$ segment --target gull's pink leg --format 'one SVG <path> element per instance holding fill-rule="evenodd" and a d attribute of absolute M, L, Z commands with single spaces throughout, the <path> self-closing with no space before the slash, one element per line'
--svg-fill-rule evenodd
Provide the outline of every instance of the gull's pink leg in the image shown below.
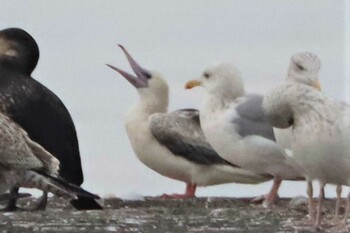
<path fill-rule="evenodd" d="M 320 190 L 318 203 L 316 217 L 316 221 L 314 226 L 316 229 L 320 229 L 322 217 L 322 208 L 325 195 L 324 189 L 325 185 L 324 183 L 320 182 Z"/>
<path fill-rule="evenodd" d="M 309 216 L 309 220 L 313 225 L 315 222 L 315 212 L 313 200 L 313 189 L 312 182 L 313 181 L 309 180 L 307 182 L 307 188 L 308 204 L 308 210 Z"/>
<path fill-rule="evenodd" d="M 273 183 L 272 187 L 270 191 L 266 196 L 262 204 L 265 208 L 270 208 L 275 202 L 278 195 L 278 191 L 282 181 L 282 179 L 278 177 L 275 177 L 273 181 Z"/>
<path fill-rule="evenodd" d="M 349 212 L 350 206 L 350 194 L 349 192 L 347 199 L 347 203 L 345 212 L 343 220 L 337 223 L 335 227 L 330 230 L 333 232 L 349 232 L 348 227 L 346 223 Z"/>
<path fill-rule="evenodd" d="M 161 196 L 162 198 L 177 199 L 187 198 L 191 198 L 195 197 L 195 193 L 196 189 L 197 186 L 194 184 L 188 183 L 186 187 L 186 190 L 184 194 L 164 194 Z"/>
<path fill-rule="evenodd" d="M 349 192 L 347 199 L 347 204 L 345 212 L 343 221 L 346 223 L 347 218 L 349 213 L 350 205 L 350 194 Z"/>
<path fill-rule="evenodd" d="M 336 190 L 337 199 L 336 200 L 335 213 L 335 217 L 334 217 L 336 220 L 339 216 L 339 212 L 341 203 L 341 197 L 342 187 L 341 185 L 337 185 Z"/>
<path fill-rule="evenodd" d="M 270 208 L 275 202 L 278 197 L 278 191 L 282 181 L 280 178 L 276 177 L 275 177 L 273 181 L 273 184 L 268 194 L 253 198 L 251 201 L 253 203 L 262 203 L 262 205 L 266 208 Z"/>

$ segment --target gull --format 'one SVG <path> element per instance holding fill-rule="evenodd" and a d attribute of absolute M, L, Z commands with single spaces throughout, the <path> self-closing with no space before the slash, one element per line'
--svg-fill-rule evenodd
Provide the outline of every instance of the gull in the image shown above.
<path fill-rule="evenodd" d="M 301 169 L 303 175 L 309 183 L 314 180 L 319 181 L 320 187 L 319 199 L 314 226 L 317 230 L 321 225 L 321 215 L 324 196 L 324 188 L 326 184 L 345 185 L 350 185 L 350 148 L 349 144 L 350 138 L 350 106 L 343 102 L 339 102 L 323 95 L 320 91 L 309 85 L 297 82 L 288 82 L 276 88 L 264 97 L 263 107 L 268 115 L 270 122 L 274 127 L 285 128 L 292 126 L 292 145 L 293 157 L 298 165 Z M 344 219 L 344 224 L 347 217 L 349 209 L 350 195 L 348 197 L 348 203 Z M 309 217 L 313 214 L 309 212 Z"/>
<path fill-rule="evenodd" d="M 86 191 L 75 185 L 69 183 L 63 179 L 58 177 L 60 163 L 56 158 L 37 143 L 31 140 L 26 132 L 21 127 L 6 116 L 0 112 L 0 193 L 2 194 L 15 187 L 36 188 L 47 192 L 51 192 L 57 195 L 65 198 L 76 199 L 78 195 L 94 199 L 99 199 L 99 197 Z"/>
<path fill-rule="evenodd" d="M 290 60 L 286 81 L 288 82 L 304 84 L 315 88 L 317 90 L 321 91 L 321 86 L 319 80 L 319 73 L 321 66 L 320 60 L 317 55 L 309 52 L 301 52 L 293 55 Z M 277 143 L 285 149 L 292 153 L 292 127 L 285 128 L 283 129 L 274 127 L 274 131 L 276 138 Z M 307 180 L 307 192 L 308 198 L 309 220 L 314 222 L 314 218 L 313 197 L 313 191 L 312 182 L 309 180 Z M 340 195 L 341 189 L 337 188 L 337 208 L 336 213 L 340 212 L 339 211 Z"/>
<path fill-rule="evenodd" d="M 303 179 L 295 162 L 285 153 L 283 148 L 276 144 L 272 126 L 269 123 L 266 115 L 262 107 L 263 96 L 255 94 L 245 94 L 243 82 L 239 71 L 233 64 L 226 62 L 222 62 L 213 64 L 205 70 L 199 79 L 194 80 L 187 82 L 186 87 L 188 89 L 198 86 L 203 86 L 206 91 L 200 109 L 200 116 L 201 126 L 205 136 L 210 144 L 222 158 L 243 168 L 251 171 L 257 174 L 267 174 L 274 177 L 274 183 L 269 193 L 265 198 L 262 206 L 270 207 L 275 201 L 280 184 L 283 179 L 294 180 L 298 180 Z"/>
<path fill-rule="evenodd" d="M 319 73 L 321 66 L 321 62 L 317 55 L 313 53 L 309 52 L 300 52 L 295 54 L 291 57 L 286 81 L 288 82 L 304 84 L 315 88 L 316 90 L 321 91 L 321 87 L 319 79 Z M 274 132 L 275 134 L 277 143 L 282 146 L 286 149 L 291 151 L 292 137 L 292 127 L 284 129 L 274 128 Z M 309 203 L 308 202 L 309 213 L 313 213 L 309 216 L 310 220 L 315 221 L 314 217 L 313 198 L 313 190 L 311 181 L 307 181 L 307 191 Z M 335 210 L 335 217 L 338 217 L 341 201 L 341 194 L 342 188 L 339 184 L 336 189 L 336 197 L 337 195 Z"/>
<path fill-rule="evenodd" d="M 162 75 L 157 72 L 148 70 L 141 67 L 131 56 L 123 46 L 119 45 L 126 56 L 135 75 L 130 74 L 112 65 L 107 65 L 117 72 L 135 87 L 140 97 L 139 101 L 132 107 L 126 117 L 125 125 L 129 140 L 134 151 L 139 160 L 148 167 L 158 173 L 166 177 L 185 182 L 186 184 L 186 190 L 185 194 L 181 194 L 163 195 L 163 197 L 170 198 L 182 198 L 195 197 L 196 186 L 204 186 L 234 182 L 253 184 L 263 182 L 271 179 L 271 176 L 264 174 L 256 174 L 252 172 L 241 168 L 235 164 L 221 158 L 211 147 L 206 140 L 200 126 L 198 110 L 188 109 L 167 113 L 169 95 L 168 86 Z"/>
<path fill-rule="evenodd" d="M 301 83 L 314 87 L 321 92 L 321 86 L 319 80 L 319 73 L 321 65 L 320 59 L 315 54 L 308 52 L 300 52 L 293 55 L 290 60 L 286 81 L 288 82 Z M 287 150 L 291 150 L 291 143 L 292 137 L 291 128 L 283 129 L 278 128 L 274 128 L 274 133 L 278 144 Z"/>

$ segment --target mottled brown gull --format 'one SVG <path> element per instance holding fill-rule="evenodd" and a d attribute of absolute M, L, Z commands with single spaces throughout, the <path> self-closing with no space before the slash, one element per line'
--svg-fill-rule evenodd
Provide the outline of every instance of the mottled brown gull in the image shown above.
<path fill-rule="evenodd" d="M 275 89 L 266 96 L 264 100 L 263 105 L 274 127 L 285 128 L 292 126 L 292 145 L 293 157 L 301 168 L 303 175 L 308 181 L 317 180 L 320 184 L 320 191 L 315 226 L 317 229 L 321 224 L 321 217 L 322 205 L 324 197 L 324 186 L 327 184 L 344 185 L 350 185 L 350 136 L 350 109 L 349 105 L 334 100 L 325 96 L 320 92 L 311 86 L 299 83 L 291 82 L 287 83 Z M 348 209 L 347 209 L 344 220 L 346 220 Z"/>
<path fill-rule="evenodd" d="M 42 147 L 38 144 L 30 139 L 25 131 L 18 125 L 0 112 L 0 193 L 3 193 L 15 187 L 37 188 L 44 191 L 48 191 L 60 196 L 67 198 L 75 199 L 79 194 L 91 198 L 98 199 L 98 196 L 89 193 L 77 186 L 68 183 L 57 176 L 59 169 L 59 161 Z"/>
<path fill-rule="evenodd" d="M 321 62 L 319 58 L 316 54 L 308 52 L 300 52 L 292 55 L 290 62 L 286 81 L 288 82 L 304 84 L 313 87 L 317 90 L 321 91 L 321 87 L 319 79 L 319 73 L 321 66 Z M 274 131 L 276 138 L 277 143 L 292 153 L 291 149 L 292 139 L 292 127 L 284 129 L 274 128 Z M 309 213 L 313 213 L 309 215 L 310 221 L 315 221 L 314 209 L 313 204 L 313 190 L 311 181 L 307 181 L 307 191 L 309 203 L 308 202 Z M 335 210 L 335 217 L 338 218 L 341 201 L 341 194 L 342 188 L 340 184 L 336 189 L 336 194 L 337 196 Z"/>

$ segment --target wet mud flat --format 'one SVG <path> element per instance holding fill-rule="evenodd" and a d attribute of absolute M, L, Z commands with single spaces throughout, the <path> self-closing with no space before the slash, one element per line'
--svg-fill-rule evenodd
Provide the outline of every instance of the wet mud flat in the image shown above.
<path fill-rule="evenodd" d="M 77 211 L 71 208 L 64 200 L 56 198 L 50 198 L 47 210 L 34 212 L 22 211 L 12 213 L 0 212 L 0 233 L 11 232 L 121 232 L 147 232 L 158 233 L 177 232 L 181 233 L 190 232 L 263 232 L 269 233 L 274 232 L 309 232 L 305 224 L 299 223 L 306 220 L 307 206 L 303 201 L 297 205 L 292 205 L 289 198 L 280 200 L 274 209 L 265 209 L 260 205 L 250 203 L 248 199 L 226 198 L 216 197 L 181 200 L 167 200 L 159 198 L 148 197 L 143 200 L 128 201 L 115 198 L 105 199 L 105 211 Z M 330 222 L 330 218 L 333 213 L 334 200 L 326 200 L 325 214 L 326 222 Z M 32 198 L 22 199 L 22 205 L 28 205 L 34 202 Z M 333 226 L 326 223 L 324 230 L 329 231 Z M 344 211 L 344 205 L 341 210 Z"/>

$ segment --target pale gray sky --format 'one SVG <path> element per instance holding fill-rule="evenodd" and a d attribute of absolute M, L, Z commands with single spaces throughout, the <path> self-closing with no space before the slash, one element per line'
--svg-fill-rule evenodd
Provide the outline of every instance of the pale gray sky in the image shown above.
<path fill-rule="evenodd" d="M 187 107 L 198 107 L 202 94 L 202 90 L 184 91 L 183 86 L 186 81 L 199 75 L 206 66 L 214 61 L 233 61 L 242 72 L 248 91 L 264 93 L 278 84 L 283 82 L 291 55 L 296 52 L 307 51 L 316 53 L 322 60 L 321 82 L 325 93 L 339 99 L 345 99 L 345 26 L 345 4 L 347 0 L 212 0 L 190 0 L 182 1 L 160 0 L 141 1 L 91 0 L 86 1 L 38 0 L 1 0 L 0 9 L 0 28 L 19 27 L 28 31 L 36 40 L 39 45 L 41 56 L 33 77 L 54 91 L 64 102 L 72 114 L 78 133 L 85 175 L 84 187 L 101 194 L 113 193 L 119 196 L 134 193 L 153 195 L 169 192 L 184 192 L 184 184 L 162 177 L 139 162 L 133 153 L 123 126 L 123 117 L 131 105 L 138 100 L 137 94 L 133 87 L 117 74 L 103 64 L 109 63 L 124 69 L 130 70 L 122 52 L 116 47 L 117 42 L 123 44 L 143 67 L 160 71 L 167 79 L 171 88 L 170 103 L 170 110 Z M 232 184 L 200 189 L 198 195 L 254 196 L 269 189 L 269 184 L 253 186 Z M 304 194 L 304 184 L 289 184 L 282 185 L 282 195 Z"/>
<path fill-rule="evenodd" d="M 345 9 L 344 7 L 346 17 L 345 21 L 346 23 L 345 42 L 346 49 L 345 56 L 345 63 L 344 70 L 345 68 L 346 92 L 345 90 L 346 98 L 347 102 L 350 102 L 350 1 L 348 0 L 346 1 L 345 2 Z"/>

